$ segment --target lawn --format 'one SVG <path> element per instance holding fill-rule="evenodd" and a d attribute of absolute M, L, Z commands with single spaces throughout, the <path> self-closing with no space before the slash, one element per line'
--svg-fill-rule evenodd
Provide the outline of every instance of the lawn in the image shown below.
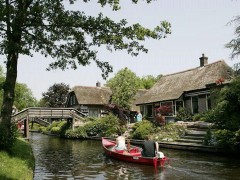
<path fill-rule="evenodd" d="M 35 162 L 34 163 L 34 158 L 30 144 L 23 139 L 19 138 L 16 142 L 12 150 L 12 153 L 8 153 L 4 151 L 0 151 L 0 179 L 13 180 L 29 180 L 33 179 L 33 173 Z"/>

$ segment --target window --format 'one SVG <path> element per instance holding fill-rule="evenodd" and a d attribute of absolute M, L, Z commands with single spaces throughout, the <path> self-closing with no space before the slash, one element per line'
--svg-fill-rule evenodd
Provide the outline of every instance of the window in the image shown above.
<path fill-rule="evenodd" d="M 153 117 L 153 111 L 152 108 L 153 110 L 152 105 L 147 105 L 147 117 Z"/>
<path fill-rule="evenodd" d="M 70 97 L 70 103 L 68 104 L 72 105 L 75 105 L 76 103 L 76 99 L 74 94 L 73 93 Z"/>
<path fill-rule="evenodd" d="M 145 115 L 144 106 L 142 104 L 140 107 L 140 111 L 143 116 Z"/>
<path fill-rule="evenodd" d="M 182 106 L 183 108 L 183 101 L 176 101 L 176 111 L 177 113 Z"/>
<path fill-rule="evenodd" d="M 210 110 L 211 108 L 211 99 L 210 95 L 207 95 L 207 110 Z"/>
<path fill-rule="evenodd" d="M 98 111 L 99 113 L 98 109 L 89 109 L 89 116 L 92 117 L 98 117 Z"/>
<path fill-rule="evenodd" d="M 198 113 L 198 96 L 193 96 L 192 99 L 192 113 L 194 114 Z"/>

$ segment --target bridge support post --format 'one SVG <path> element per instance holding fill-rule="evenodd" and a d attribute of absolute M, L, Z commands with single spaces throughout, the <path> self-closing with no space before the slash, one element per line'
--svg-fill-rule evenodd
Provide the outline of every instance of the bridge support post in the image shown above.
<path fill-rule="evenodd" d="M 72 123 L 72 130 L 74 130 L 75 119 L 73 114 Z"/>
<path fill-rule="evenodd" d="M 28 140 L 29 136 L 29 118 L 28 115 L 25 121 L 24 119 L 24 134 L 25 138 L 27 138 Z"/>

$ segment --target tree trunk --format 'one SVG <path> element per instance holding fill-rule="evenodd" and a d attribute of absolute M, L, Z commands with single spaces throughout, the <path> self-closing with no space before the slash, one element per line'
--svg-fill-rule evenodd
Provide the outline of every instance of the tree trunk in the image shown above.
<path fill-rule="evenodd" d="M 16 81 L 17 75 L 17 69 L 18 53 L 11 53 L 13 54 L 9 54 L 7 59 L 7 68 L 6 79 L 3 88 L 4 93 L 3 94 L 3 103 L 1 111 L 1 124 L 3 132 L 2 133 L 1 141 L 4 141 L 0 143 L 3 147 L 4 148 L 9 149 L 5 147 L 11 147 L 14 142 L 14 135 L 12 131 L 11 117 L 12 113 L 12 109 L 14 101 L 14 94 Z"/>

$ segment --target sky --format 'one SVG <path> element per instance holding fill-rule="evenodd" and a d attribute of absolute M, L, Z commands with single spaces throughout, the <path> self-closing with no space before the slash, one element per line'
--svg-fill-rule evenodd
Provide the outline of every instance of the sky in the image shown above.
<path fill-rule="evenodd" d="M 208 64 L 220 60 L 224 60 L 230 67 L 240 59 L 231 59 L 231 50 L 225 48 L 225 44 L 235 37 L 234 34 L 235 24 L 228 24 L 235 16 L 240 15 L 240 0 L 156 0 L 149 4 L 144 1 L 140 0 L 137 5 L 132 4 L 130 0 L 121 0 L 121 10 L 116 12 L 111 10 L 109 6 L 103 8 L 93 0 L 91 3 L 84 3 L 80 2 L 72 7 L 74 9 L 84 11 L 86 15 L 90 15 L 94 16 L 101 12 L 116 21 L 120 21 L 122 19 L 126 19 L 130 25 L 134 23 L 139 23 L 144 26 L 152 29 L 162 21 L 165 20 L 171 23 L 171 34 L 167 38 L 158 40 L 146 39 L 143 43 L 148 50 L 147 54 L 142 52 L 136 57 L 131 56 L 125 51 L 116 51 L 110 52 L 104 47 L 97 49 L 98 53 L 98 59 L 108 61 L 113 67 L 114 72 L 110 74 L 108 80 L 113 77 L 120 70 L 126 67 L 135 73 L 140 77 L 150 75 L 156 76 L 160 74 L 165 75 L 197 67 L 200 65 L 199 58 L 204 53 L 208 58 Z M 94 63 L 86 67 L 80 67 L 76 70 L 69 69 L 64 71 L 58 70 L 46 71 L 48 64 L 52 60 L 35 53 L 33 57 L 20 56 L 19 60 L 17 81 L 20 83 L 25 83 L 31 90 L 33 94 L 38 100 L 42 98 L 42 93 L 47 91 L 49 87 L 56 83 L 65 83 L 71 88 L 78 85 L 85 86 L 95 86 L 98 81 L 103 85 L 107 82 L 101 77 L 101 72 Z M 5 60 L 1 55 L 0 59 L 1 63 Z"/>

